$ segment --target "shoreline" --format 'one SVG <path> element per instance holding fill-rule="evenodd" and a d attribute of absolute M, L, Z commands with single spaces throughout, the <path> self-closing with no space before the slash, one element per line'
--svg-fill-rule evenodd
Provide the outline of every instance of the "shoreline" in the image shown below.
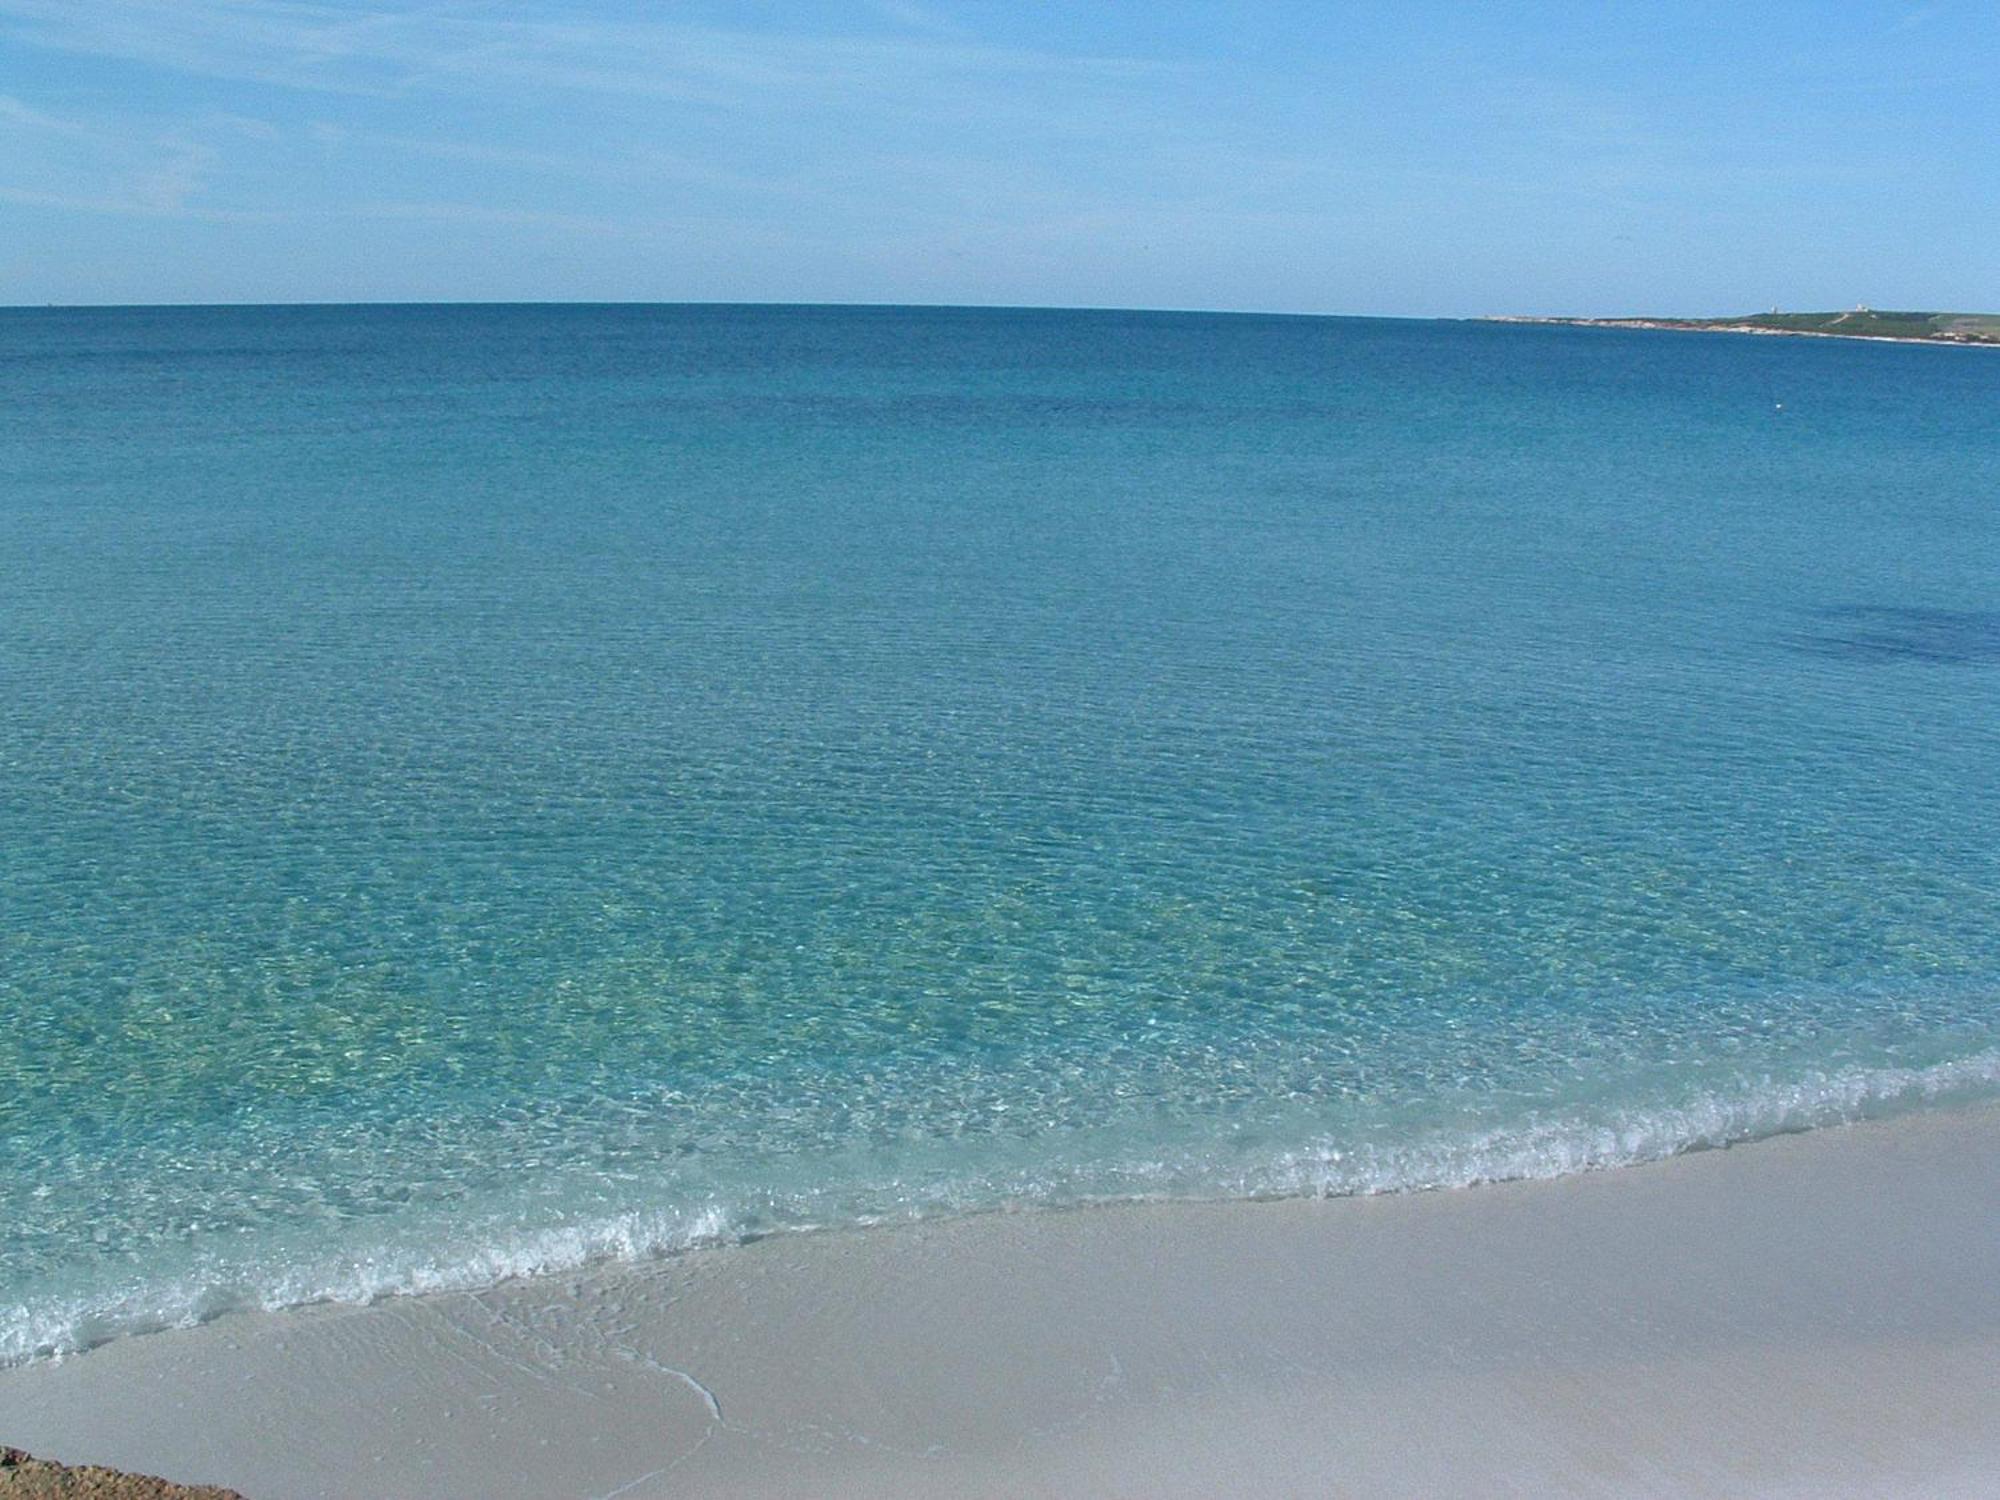
<path fill-rule="evenodd" d="M 119 1340 L 84 1355 L 0 1372 L 0 1441 L 68 1462 L 110 1463 L 277 1500 L 290 1496 L 603 1496 L 1305 1492 L 1680 1495 L 1973 1495 L 2000 1466 L 2000 1105 L 1933 1110 L 1553 1180 L 1343 1199 L 1113 1205 L 792 1236 L 466 1293 L 223 1317 L 201 1327 Z"/>
<path fill-rule="evenodd" d="M 466 1239 L 435 1223 L 420 1240 L 363 1242 L 320 1262 L 210 1261 L 195 1275 L 152 1285 L 129 1280 L 120 1297 L 74 1297 L 53 1315 L 30 1319 L 26 1302 L 0 1310 L 0 1372 L 51 1357 L 76 1356 L 120 1339 L 188 1329 L 243 1312 L 275 1313 L 327 1304 L 362 1307 L 390 1298 L 481 1292 L 513 1281 L 581 1275 L 608 1264 L 630 1265 L 777 1236 L 894 1228 L 999 1212 L 1036 1212 L 1132 1205 L 1383 1195 L 1557 1179 L 1583 1172 L 1619 1169 L 1796 1132 L 2000 1097 L 2000 1050 L 1991 1049 L 1917 1067 L 1861 1066 L 1697 1094 L 1673 1104 L 1519 1121 L 1511 1127 L 1465 1128 L 1360 1148 L 1276 1148 L 1221 1178 L 1149 1175 L 1140 1161 L 1098 1194 L 1082 1188 L 1050 1196 L 1031 1181 L 986 1197 L 927 1206 L 906 1201 L 892 1172 L 872 1183 L 883 1205 L 849 1204 L 845 1213 L 783 1216 L 750 1197 L 746 1208 L 715 1199 L 634 1205 L 557 1224 L 511 1228 L 490 1223 Z"/>
<path fill-rule="evenodd" d="M 1829 332 L 1825 330 L 1778 328 L 1746 323 L 1713 322 L 1647 318 L 1589 318 L 1518 315 L 1487 315 L 1472 320 L 1488 323 L 1705 333 L 1743 334 L 1761 336 L 1827 339 L 1899 344 L 2000 348 L 2000 341 L 1988 339 Z"/>

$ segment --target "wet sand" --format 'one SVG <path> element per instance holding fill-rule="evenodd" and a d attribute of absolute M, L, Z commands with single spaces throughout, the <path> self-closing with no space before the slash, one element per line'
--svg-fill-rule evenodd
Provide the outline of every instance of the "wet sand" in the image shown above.
<path fill-rule="evenodd" d="M 221 1319 L 199 1329 L 125 1339 L 64 1361 L 0 1373 L 0 1440 L 71 1462 L 104 1463 L 239 1489 L 254 1500 L 306 1497 L 1024 1496 L 1989 1496 L 2000 1492 L 2000 1108 L 1980 1107 L 1813 1133 L 1565 1180 L 1368 1199 L 1126 1206 L 801 1236 L 480 1293 Z"/>

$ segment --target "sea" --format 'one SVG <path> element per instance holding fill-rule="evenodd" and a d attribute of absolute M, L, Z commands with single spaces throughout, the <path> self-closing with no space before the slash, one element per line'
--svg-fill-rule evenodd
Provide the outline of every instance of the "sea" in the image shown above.
<path fill-rule="evenodd" d="M 454 1288 L 810 1229 L 1129 1199 L 1362 1194 L 1607 1169 L 1768 1135 L 2000 1094 L 2000 356 L 1983 349 L 1452 321 L 950 308 L 522 305 L 0 311 L 0 1363 L 40 1359 L 230 1311 Z"/>

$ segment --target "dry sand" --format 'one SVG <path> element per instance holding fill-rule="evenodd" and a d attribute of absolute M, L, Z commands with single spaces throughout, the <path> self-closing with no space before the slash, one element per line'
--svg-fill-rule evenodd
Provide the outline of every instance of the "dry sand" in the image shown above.
<path fill-rule="evenodd" d="M 1129 1206 L 778 1239 L 583 1277 L 352 1309 L 224 1318 L 201 1329 L 122 1340 L 76 1359 L 0 1373 L 0 1438 L 38 1452 L 231 1486 L 258 1500 L 298 1497 L 1029 1496 L 2000 1496 L 2000 1109 L 1987 1107 L 1834 1130 L 1562 1181 L 1360 1200 Z"/>

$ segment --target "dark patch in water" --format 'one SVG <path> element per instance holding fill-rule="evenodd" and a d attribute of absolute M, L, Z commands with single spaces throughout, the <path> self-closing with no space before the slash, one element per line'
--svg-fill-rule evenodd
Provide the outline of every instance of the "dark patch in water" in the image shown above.
<path fill-rule="evenodd" d="M 1904 660 L 1963 666 L 2000 661 L 2000 611 L 1864 605 L 1826 607 L 1813 613 L 1817 628 L 1790 638 L 1794 647 L 1819 655 L 1856 660 Z"/>

